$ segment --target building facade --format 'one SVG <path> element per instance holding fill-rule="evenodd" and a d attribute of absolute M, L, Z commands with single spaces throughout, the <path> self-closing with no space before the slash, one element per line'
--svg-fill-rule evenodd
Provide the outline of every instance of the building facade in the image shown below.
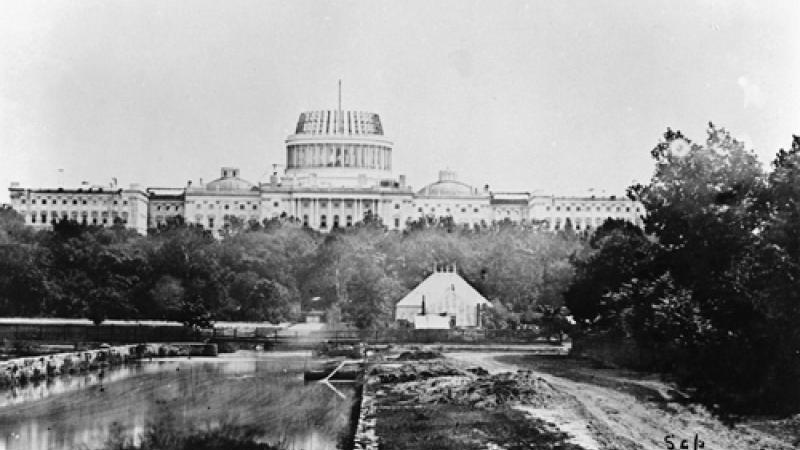
<path fill-rule="evenodd" d="M 393 175 L 393 142 L 385 136 L 379 114 L 362 111 L 318 110 L 301 113 L 294 133 L 286 138 L 286 164 L 282 175 L 275 169 L 269 179 L 254 183 L 241 178 L 237 167 L 222 167 L 219 178 L 207 183 L 188 182 L 184 187 L 144 188 L 134 184 L 127 189 L 84 185 L 76 189 L 54 188 L 24 188 L 13 182 L 10 188 L 11 206 L 25 217 L 26 223 L 38 228 L 50 227 L 56 220 L 65 218 L 92 225 L 110 226 L 118 221 L 141 233 L 165 223 L 172 217 L 179 216 L 186 222 L 203 226 L 217 234 L 233 221 L 261 221 L 282 217 L 291 217 L 316 230 L 327 232 L 333 229 L 352 226 L 369 214 L 379 216 L 389 230 L 403 230 L 410 222 L 431 217 L 452 217 L 455 223 L 469 227 L 503 221 L 533 223 L 546 230 L 557 230 L 571 227 L 577 231 L 593 230 L 609 217 L 641 224 L 642 206 L 622 196 L 562 196 L 523 192 L 492 192 L 488 185 L 478 188 L 459 181 L 454 170 L 441 170 L 437 181 L 415 190 L 408 186 L 404 175 Z"/>

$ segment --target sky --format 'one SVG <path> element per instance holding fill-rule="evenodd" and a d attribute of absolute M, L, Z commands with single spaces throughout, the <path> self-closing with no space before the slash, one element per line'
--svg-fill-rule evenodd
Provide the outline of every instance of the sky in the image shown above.
<path fill-rule="evenodd" d="M 13 180 L 29 188 L 109 183 L 115 177 L 123 187 L 133 182 L 156 187 L 183 187 L 187 180 L 215 179 L 221 166 L 241 167 L 242 177 L 254 182 L 265 179 L 274 164 L 285 164 L 285 142 L 302 111 L 336 108 L 338 79 L 342 79 L 342 108 L 379 112 L 386 135 L 394 141 L 393 166 L 416 189 L 436 180 L 439 169 L 450 168 L 465 182 L 495 190 L 574 194 L 591 188 L 620 194 L 632 181 L 647 182 L 654 168 L 649 153 L 668 126 L 703 142 L 708 121 L 722 125 L 755 150 L 765 167 L 779 148 L 789 148 L 792 135 L 800 133 L 800 2 L 794 1 L 479 1 L 301 1 L 0 0 L 0 203 L 8 201 L 8 187 Z"/>

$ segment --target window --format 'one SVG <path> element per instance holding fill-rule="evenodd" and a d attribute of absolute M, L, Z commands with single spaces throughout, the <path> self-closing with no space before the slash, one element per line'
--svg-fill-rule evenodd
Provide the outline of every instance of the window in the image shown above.
<path fill-rule="evenodd" d="M 31 223 L 36 223 L 37 218 L 35 213 L 31 215 Z"/>
<path fill-rule="evenodd" d="M 626 207 L 626 212 L 630 212 L 630 207 Z"/>
<path fill-rule="evenodd" d="M 303 215 L 303 225 L 304 227 L 308 227 L 309 225 L 308 219 L 308 215 Z"/>
<path fill-rule="evenodd" d="M 556 206 L 556 211 L 560 211 L 561 207 L 560 206 Z"/>
<path fill-rule="evenodd" d="M 320 228 L 327 228 L 327 220 L 326 215 L 322 214 L 320 218 Z"/>
<path fill-rule="evenodd" d="M 229 210 L 229 205 L 227 204 L 225 204 L 224 207 L 225 210 Z"/>
<path fill-rule="evenodd" d="M 551 206 L 550 208 L 550 206 L 546 206 L 546 211 L 550 211 Z"/>
<path fill-rule="evenodd" d="M 254 204 L 252 207 L 253 210 L 257 210 L 257 205 Z"/>
<path fill-rule="evenodd" d="M 118 201 L 116 200 L 114 200 L 113 203 L 114 205 L 118 205 Z"/>
<path fill-rule="evenodd" d="M 41 204 L 43 205 L 47 204 L 47 200 L 46 199 L 42 199 Z"/>
<path fill-rule="evenodd" d="M 581 207 L 579 206 L 577 206 L 576 209 L 577 212 L 580 212 L 581 211 Z"/>
<path fill-rule="evenodd" d="M 214 217 L 209 217 L 208 220 L 208 227 L 213 230 L 214 226 Z"/>
<path fill-rule="evenodd" d="M 395 228 L 399 228 L 400 226 L 400 220 L 399 218 L 395 218 L 394 220 L 394 224 Z"/>
<path fill-rule="evenodd" d="M 65 198 L 62 202 L 63 205 L 66 205 L 67 204 L 67 200 Z"/>
<path fill-rule="evenodd" d="M 474 213 L 478 213 L 478 208 L 474 208 Z"/>
<path fill-rule="evenodd" d="M 47 214 L 46 212 L 42 212 L 40 215 L 41 223 L 45 224 L 47 221 Z"/>
<path fill-rule="evenodd" d="M 466 213 L 466 208 L 462 208 L 461 211 L 462 213 Z"/>
<path fill-rule="evenodd" d="M 399 209 L 400 209 L 400 204 L 395 204 L 394 207 L 396 210 Z"/>
<path fill-rule="evenodd" d="M 240 204 L 242 205 L 238 205 L 240 206 L 240 210 L 244 210 L 245 209 L 245 205 L 244 204 Z"/>
<path fill-rule="evenodd" d="M 346 225 L 347 227 L 351 227 L 353 224 L 352 217 L 353 216 L 350 215 L 346 216 Z"/>
<path fill-rule="evenodd" d="M 214 209 L 214 204 L 210 204 L 208 205 L 209 209 Z"/>
<path fill-rule="evenodd" d="M 601 211 L 601 207 L 599 206 L 597 206 L 596 209 L 596 211 L 599 211 L 597 212 Z"/>
<path fill-rule="evenodd" d="M 161 205 L 158 205 L 156 208 L 157 211 L 161 211 L 162 207 Z"/>
<path fill-rule="evenodd" d="M 277 201 L 273 203 L 273 207 L 277 208 L 279 205 L 279 204 Z"/>
<path fill-rule="evenodd" d="M 339 226 L 339 217 L 338 215 L 334 215 L 333 219 L 333 223 L 332 227 L 334 228 L 338 228 Z"/>
<path fill-rule="evenodd" d="M 123 202 L 123 205 L 127 205 L 128 203 L 127 199 L 126 201 L 125 199 Z"/>
<path fill-rule="evenodd" d="M 566 208 L 566 211 L 570 211 L 571 209 L 570 205 L 569 207 L 568 205 Z"/>
<path fill-rule="evenodd" d="M 616 208 L 616 212 L 620 212 L 621 210 L 621 209 L 618 205 Z"/>

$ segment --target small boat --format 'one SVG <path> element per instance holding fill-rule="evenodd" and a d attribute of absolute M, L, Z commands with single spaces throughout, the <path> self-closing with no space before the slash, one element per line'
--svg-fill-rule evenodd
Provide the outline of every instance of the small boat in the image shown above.
<path fill-rule="evenodd" d="M 337 360 L 330 360 L 309 368 L 304 371 L 304 381 L 314 381 L 326 379 L 334 381 L 354 381 L 358 379 L 363 372 L 364 367 L 364 363 L 359 361 Z"/>

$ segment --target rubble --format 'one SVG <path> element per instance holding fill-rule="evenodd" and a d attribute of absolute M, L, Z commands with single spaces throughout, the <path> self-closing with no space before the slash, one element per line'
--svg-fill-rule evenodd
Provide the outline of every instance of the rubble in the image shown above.
<path fill-rule="evenodd" d="M 374 367 L 372 375 L 377 376 L 381 384 L 389 384 L 425 380 L 431 378 L 464 375 L 462 372 L 448 365 L 441 361 L 434 361 L 430 362 L 421 362 L 410 364 L 388 364 Z"/>
<path fill-rule="evenodd" d="M 379 379 L 384 388 L 375 393 L 379 396 L 391 396 L 398 399 L 398 404 L 449 404 L 470 406 L 478 408 L 495 408 L 502 405 L 523 403 L 536 406 L 545 406 L 553 401 L 553 388 L 543 379 L 528 371 L 480 376 L 476 377 L 469 372 L 464 373 L 443 364 L 434 370 L 417 368 L 416 373 L 413 367 L 405 366 L 392 370 L 385 370 L 378 374 Z M 483 369 L 470 372 L 484 373 Z"/>

